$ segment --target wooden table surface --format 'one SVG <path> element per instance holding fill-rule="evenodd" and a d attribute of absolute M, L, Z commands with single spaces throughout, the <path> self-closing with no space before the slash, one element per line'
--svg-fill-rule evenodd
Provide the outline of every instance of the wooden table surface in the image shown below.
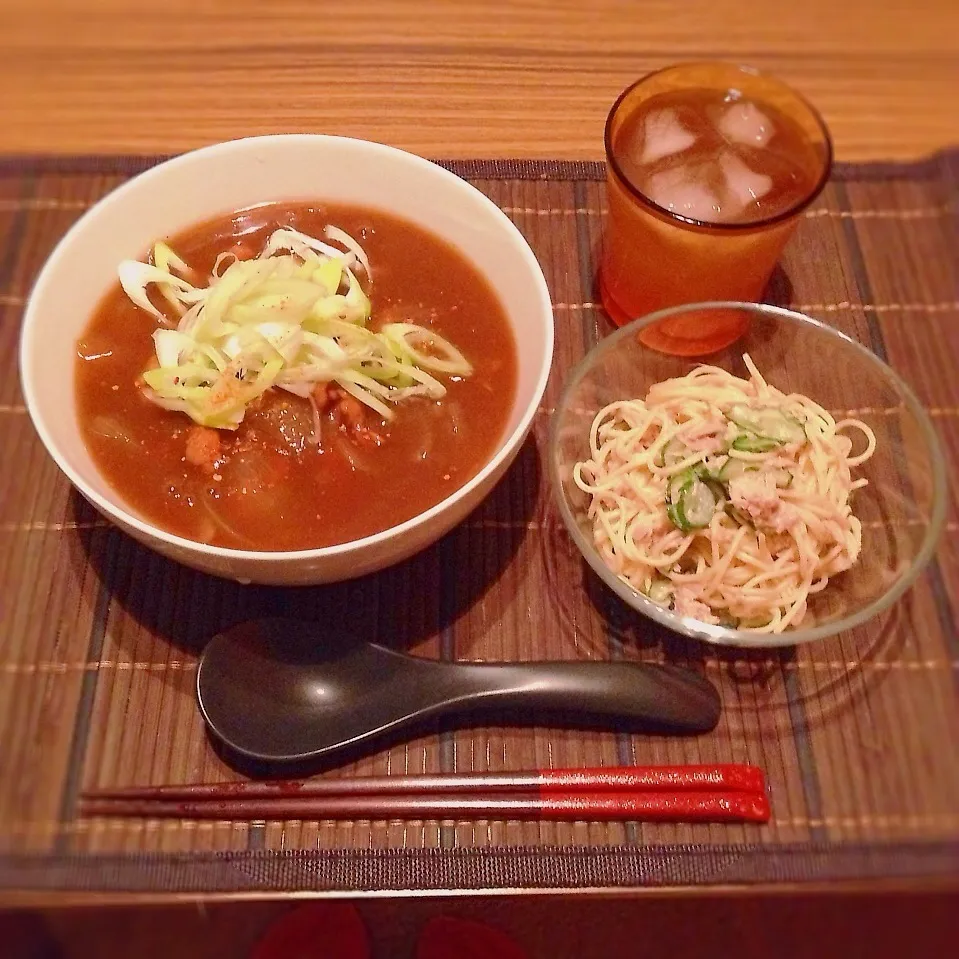
<path fill-rule="evenodd" d="M 750 63 L 790 81 L 819 106 L 834 134 L 839 159 L 907 158 L 959 142 L 959 4 L 954 0 L 801 0 L 528 0 L 514 3 L 429 0 L 347 3 L 300 0 L 51 0 L 0 0 L 0 153 L 145 153 L 177 151 L 222 139 L 266 132 L 313 131 L 373 138 L 429 156 L 602 157 L 602 126 L 610 103 L 625 85 L 648 70 L 683 59 L 721 58 Z"/>

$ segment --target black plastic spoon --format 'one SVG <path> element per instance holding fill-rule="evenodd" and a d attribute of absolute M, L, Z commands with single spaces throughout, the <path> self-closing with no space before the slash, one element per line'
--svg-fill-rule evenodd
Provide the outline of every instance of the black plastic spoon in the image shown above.
<path fill-rule="evenodd" d="M 204 649 L 197 676 L 197 693 L 202 714 L 212 733 L 239 754 L 269 763 L 325 759 L 333 753 L 438 717 L 480 717 L 509 712 L 529 721 L 531 716 L 549 714 L 550 720 L 567 724 L 602 721 L 680 733 L 701 733 L 713 729 L 719 719 L 720 703 L 716 690 L 704 677 L 684 668 L 629 662 L 544 662 L 481 664 L 440 662 L 407 655 L 347 636 L 325 634 L 320 627 L 295 620 L 265 619 L 243 623 L 214 637 Z"/>

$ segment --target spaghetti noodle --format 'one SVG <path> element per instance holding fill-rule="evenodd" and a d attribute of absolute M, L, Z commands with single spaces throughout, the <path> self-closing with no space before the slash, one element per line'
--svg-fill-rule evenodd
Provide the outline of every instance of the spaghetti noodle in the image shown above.
<path fill-rule="evenodd" d="M 875 452 L 876 438 L 869 426 L 857 419 L 836 420 L 827 410 L 802 394 L 785 394 L 767 383 L 748 355 L 743 357 L 750 376 L 746 380 L 714 366 L 700 365 L 687 375 L 654 384 L 645 398 L 612 402 L 595 416 L 590 430 L 590 459 L 576 464 L 573 480 L 589 496 L 595 546 L 612 571 L 655 602 L 698 620 L 762 632 L 779 633 L 802 622 L 809 597 L 855 563 L 861 550 L 861 525 L 850 507 L 850 494 L 868 481 L 850 474 Z M 855 454 L 847 431 L 859 431 L 865 438 L 865 448 Z"/>

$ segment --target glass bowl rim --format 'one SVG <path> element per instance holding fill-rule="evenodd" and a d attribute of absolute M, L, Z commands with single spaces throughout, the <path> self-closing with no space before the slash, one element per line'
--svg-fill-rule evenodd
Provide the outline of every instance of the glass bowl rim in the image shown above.
<path fill-rule="evenodd" d="M 784 307 L 735 301 L 704 301 L 659 310 L 624 325 L 595 345 L 573 368 L 568 375 L 550 422 L 547 445 L 550 484 L 565 527 L 584 558 L 599 578 L 631 608 L 677 633 L 715 645 L 745 648 L 771 648 L 791 646 L 826 638 L 860 625 L 888 608 L 909 589 L 932 558 L 945 524 L 946 508 L 946 467 L 940 440 L 930 418 L 910 386 L 880 357 L 846 334 L 815 318 Z M 813 328 L 849 346 L 898 390 L 909 412 L 916 420 L 932 462 L 932 507 L 929 523 L 919 548 L 906 571 L 884 592 L 870 603 L 840 619 L 813 628 L 789 630 L 779 634 L 756 633 L 707 623 L 679 615 L 654 603 L 611 571 L 581 531 L 566 501 L 557 462 L 560 416 L 583 379 L 603 356 L 615 350 L 622 340 L 636 336 L 643 327 L 690 311 L 736 309 L 766 318 Z M 687 357 L 690 363 L 709 360 Z"/>

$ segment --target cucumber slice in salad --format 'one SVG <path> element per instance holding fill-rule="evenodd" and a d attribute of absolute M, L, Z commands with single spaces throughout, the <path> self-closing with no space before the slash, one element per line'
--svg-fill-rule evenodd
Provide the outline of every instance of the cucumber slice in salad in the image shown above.
<path fill-rule="evenodd" d="M 719 471 L 717 477 L 721 482 L 726 483 L 743 475 L 750 472 L 758 472 L 758 467 L 743 460 L 730 457 Z"/>
<path fill-rule="evenodd" d="M 695 473 L 690 469 L 672 477 L 667 484 L 667 502 L 677 506 L 684 488 L 695 478 Z"/>
<path fill-rule="evenodd" d="M 794 476 L 790 471 L 784 468 L 779 468 L 768 470 L 764 470 L 753 464 L 742 460 L 730 457 L 716 475 L 716 479 L 728 486 L 731 481 L 748 474 L 769 475 L 777 488 L 788 489 L 793 484 Z"/>
<path fill-rule="evenodd" d="M 736 404 L 729 410 L 729 417 L 737 426 L 761 439 L 772 441 L 776 445 L 805 442 L 806 436 L 802 423 L 775 408 L 754 409 L 742 404 Z M 749 451 L 762 452 L 766 450 L 751 450 Z"/>
<path fill-rule="evenodd" d="M 737 436 L 732 444 L 732 449 L 742 452 L 759 453 L 769 452 L 778 448 L 784 444 L 780 441 L 772 438 L 754 435 L 749 433 Z"/>
<path fill-rule="evenodd" d="M 662 606 L 669 607 L 672 601 L 672 588 L 670 584 L 664 580 L 654 580 L 650 585 L 646 594 L 649 599 L 655 603 Z"/>
<path fill-rule="evenodd" d="M 776 487 L 782 489 L 787 489 L 791 487 L 794 479 L 794 474 L 785 469 L 776 469 L 771 472 Z"/>
<path fill-rule="evenodd" d="M 725 504 L 725 511 L 728 516 L 741 526 L 753 527 L 755 525 L 749 515 L 730 503 Z"/>
<path fill-rule="evenodd" d="M 655 460 L 656 464 L 659 468 L 675 466 L 691 454 L 691 450 L 679 439 L 675 437 L 667 441 L 657 455 Z"/>
<path fill-rule="evenodd" d="M 681 531 L 686 532 L 708 526 L 716 510 L 723 501 L 724 495 L 720 486 L 701 475 L 701 470 L 690 469 L 671 479 L 667 487 L 666 510 L 670 521 Z"/>
<path fill-rule="evenodd" d="M 711 486 L 697 477 L 689 487 L 683 491 L 679 503 L 679 515 L 688 528 L 702 528 L 708 526 L 717 508 L 718 500 Z"/>

